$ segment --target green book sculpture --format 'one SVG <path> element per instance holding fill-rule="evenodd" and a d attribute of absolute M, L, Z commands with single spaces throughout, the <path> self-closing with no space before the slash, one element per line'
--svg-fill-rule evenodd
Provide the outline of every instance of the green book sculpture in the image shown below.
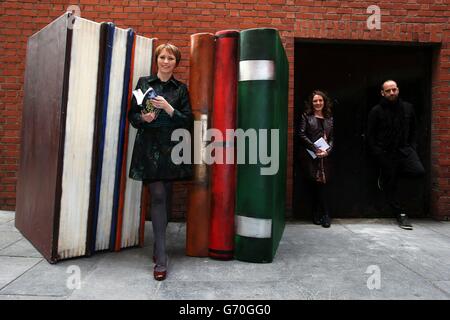
<path fill-rule="evenodd" d="M 245 162 L 238 144 L 237 166 L 235 256 L 237 260 L 260 263 L 272 262 L 282 236 L 285 223 L 286 174 L 287 146 L 288 90 L 288 61 L 278 31 L 270 28 L 258 28 L 241 31 L 239 66 L 237 126 L 245 132 L 246 139 L 245 148 Z M 258 141 L 248 141 L 255 137 L 254 132 Z"/>

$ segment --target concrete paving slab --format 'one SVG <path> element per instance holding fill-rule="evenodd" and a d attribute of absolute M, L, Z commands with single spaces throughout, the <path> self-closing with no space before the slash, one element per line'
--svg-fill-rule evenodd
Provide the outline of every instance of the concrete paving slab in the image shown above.
<path fill-rule="evenodd" d="M 450 237 L 450 221 L 441 221 L 429 220 L 421 219 L 419 220 L 414 220 L 415 224 L 429 229 L 435 232 L 439 233 L 448 237 Z"/>
<path fill-rule="evenodd" d="M 279 246 L 277 254 L 285 251 L 285 244 L 290 249 L 290 255 L 295 256 L 299 254 L 312 254 L 324 253 L 333 254 L 342 251 L 343 247 L 347 251 L 353 254 L 363 253 L 375 256 L 379 254 L 379 247 L 367 239 L 356 234 L 352 234 L 343 226 L 334 223 L 331 228 L 327 229 L 317 226 L 309 226 L 305 227 L 294 225 L 289 225 L 285 228 L 285 232 Z"/>
<path fill-rule="evenodd" d="M 280 260 L 265 264 L 256 264 L 238 261 L 221 261 L 204 258 L 188 257 L 176 255 L 172 255 L 170 258 L 168 271 L 174 281 L 208 281 L 212 282 L 231 281 L 258 281 L 262 279 L 282 280 L 283 274 L 279 271 L 286 267 L 286 263 Z"/>
<path fill-rule="evenodd" d="M 450 281 L 433 281 L 432 283 L 437 287 L 448 295 L 450 295 Z"/>
<path fill-rule="evenodd" d="M 169 300 L 182 300 L 186 299 L 199 300 L 222 300 L 220 299 L 233 300 L 239 299 L 243 300 L 258 299 L 264 300 L 271 299 L 280 299 L 280 292 L 277 288 L 280 282 L 275 281 L 267 282 L 247 282 L 237 281 L 233 282 L 215 281 L 199 281 L 195 282 L 187 281 L 164 281 L 156 294 L 156 299 Z"/>
<path fill-rule="evenodd" d="M 28 257 L 43 258 L 43 257 L 34 247 L 27 239 L 22 239 L 5 248 L 1 250 L 0 251 L 0 256 L 24 257 Z"/>
<path fill-rule="evenodd" d="M 105 253 L 101 261 L 97 263 L 95 269 L 82 280 L 81 288 L 73 291 L 69 298 L 71 300 L 100 299 L 121 299 L 125 300 L 132 299 L 153 299 L 158 284 L 153 278 L 151 256 L 150 250 L 146 248 L 135 248 L 116 253 Z"/>
<path fill-rule="evenodd" d="M 319 277 L 293 280 L 285 283 L 280 289 L 284 290 L 283 299 L 334 300 L 368 300 L 377 299 L 381 300 L 398 299 L 414 300 L 421 299 L 450 299 L 447 295 L 427 281 L 414 279 L 405 280 L 393 279 L 388 280 L 382 279 L 380 287 L 371 289 L 367 285 L 367 275 L 352 275 L 344 273 L 340 273 L 331 278 L 323 278 Z M 406 287 L 410 289 L 405 290 Z"/>
<path fill-rule="evenodd" d="M 66 298 L 64 297 L 44 296 L 28 295 L 2 295 L 0 292 L 0 300 L 66 300 Z"/>
<path fill-rule="evenodd" d="M 22 239 L 23 239 L 22 235 L 20 233 L 11 231 L 4 231 L 0 232 L 0 250 L 1 250 L 13 244 Z"/>
<path fill-rule="evenodd" d="M 394 281 L 382 283 L 380 289 L 370 290 L 365 284 L 366 279 L 362 277 L 356 278 L 342 277 L 331 281 L 318 278 L 287 281 L 261 281 L 257 282 L 247 281 L 199 281 L 195 282 L 179 281 L 164 281 L 156 295 L 156 299 L 181 300 L 185 299 L 202 300 L 219 299 L 217 300 L 227 299 L 256 300 L 254 299 L 269 300 L 364 300 L 379 299 L 383 300 L 394 299 L 440 299 L 445 300 L 450 298 L 427 281 L 412 281 L 406 282 Z M 409 291 L 404 290 L 405 285 L 411 287 Z M 355 282 L 359 282 L 361 284 L 355 287 Z"/>
<path fill-rule="evenodd" d="M 6 222 L 0 223 L 0 232 L 6 231 L 11 232 L 15 232 L 19 233 L 20 231 L 14 227 L 16 226 L 14 225 L 15 221 L 14 219 L 11 220 Z"/>
<path fill-rule="evenodd" d="M 0 211 L 0 224 L 14 220 L 15 216 L 15 212 L 11 211 Z"/>
<path fill-rule="evenodd" d="M 297 257 L 297 259 L 292 259 L 286 262 L 286 267 L 281 272 L 285 274 L 284 280 L 289 280 L 300 279 L 308 277 L 313 278 L 321 277 L 331 279 L 339 274 L 362 275 L 366 277 L 365 273 L 370 266 L 376 266 L 382 270 L 383 274 L 396 273 L 395 266 L 389 265 L 391 262 L 388 258 L 382 257 L 375 259 L 372 257 L 367 257 L 349 256 L 345 254 L 342 254 L 331 256 L 324 254 L 319 254 L 311 257 L 309 254 Z"/>
<path fill-rule="evenodd" d="M 365 256 L 351 255 L 347 253 L 330 255 L 326 253 L 311 255 L 307 253 L 293 254 L 293 248 L 285 248 L 286 254 L 280 251 L 277 255 L 273 263 L 263 264 L 258 264 L 243 262 L 235 260 L 231 261 L 220 261 L 207 258 L 187 257 L 180 248 L 172 248 L 169 250 L 170 258 L 169 268 L 170 278 L 174 281 L 207 281 L 211 282 L 244 281 L 260 281 L 263 279 L 271 279 L 274 281 L 289 280 L 296 277 L 301 278 L 316 273 L 329 274 L 341 270 L 354 270 L 359 267 L 359 273 L 363 275 L 368 266 L 373 265 L 384 265 L 393 262 L 387 257 L 382 257 L 375 258 L 370 255 Z M 150 259 L 148 253 L 144 254 Z M 404 269 L 400 272 L 404 273 Z"/>
<path fill-rule="evenodd" d="M 67 284 L 70 283 L 71 277 L 76 273 L 68 267 L 75 266 L 79 271 L 81 281 L 93 270 L 95 269 L 96 265 L 101 258 L 99 254 L 91 258 L 84 258 L 62 261 L 56 264 L 50 264 L 44 259 L 39 259 L 40 262 L 16 280 L 3 288 L 0 293 L 4 295 L 29 295 L 62 297 L 70 295 L 74 289 L 69 288 Z"/>
<path fill-rule="evenodd" d="M 450 255 L 450 246 L 448 245 L 450 242 L 447 236 L 424 227 L 417 225 L 414 229 L 410 231 L 388 226 L 382 226 L 363 224 L 358 225 L 347 225 L 350 231 L 372 242 L 389 249 L 392 252 L 403 252 L 416 253 L 421 250 L 427 252 L 431 255 L 435 254 L 439 257 Z"/>
<path fill-rule="evenodd" d="M 146 222 L 144 248 L 133 248 L 115 252 L 96 253 L 93 257 L 67 260 L 52 265 L 40 257 L 26 239 L 13 237 L 20 234 L 13 227 L 13 220 L 0 224 L 0 244 L 3 233 L 10 233 L 3 237 L 4 248 L 0 249 L 0 283 L 5 282 L 0 291 L 0 300 L 17 299 L 225 299 L 300 299 L 450 299 L 450 249 L 449 242 L 450 224 L 429 220 L 413 220 L 414 231 L 401 230 L 394 219 L 334 219 L 331 228 L 325 229 L 307 222 L 288 223 L 273 263 L 257 264 L 233 260 L 227 261 L 212 260 L 207 257 L 198 258 L 185 256 L 186 223 L 169 223 L 167 233 L 169 261 L 168 279 L 162 282 L 154 282 L 152 272 L 152 233 L 151 222 Z M 69 266 L 79 266 L 81 273 L 81 289 L 67 288 L 67 281 L 72 274 L 67 273 Z M 372 273 L 366 273 L 369 266 L 378 268 L 380 273 L 380 289 L 370 290 L 366 284 Z"/>
<path fill-rule="evenodd" d="M 389 256 L 408 268 L 421 275 L 424 279 L 433 280 L 450 280 L 450 268 L 448 268 L 448 261 L 450 261 L 450 242 L 447 236 L 425 227 L 413 220 L 414 230 L 402 230 L 394 225 L 386 224 L 381 225 L 364 223 L 356 224 L 346 224 L 347 227 L 354 233 L 365 238 L 369 241 L 374 243 L 387 249 Z"/>
<path fill-rule="evenodd" d="M 415 272 L 425 279 L 432 281 L 450 281 L 450 273 L 449 262 L 448 258 L 437 258 L 425 252 L 411 253 L 402 252 L 398 252 L 390 255 L 392 258 L 411 270 Z"/>
<path fill-rule="evenodd" d="M 26 271 L 30 269 L 43 259 L 35 258 L 11 257 L 6 257 L 0 256 L 0 294 L 2 291 L 7 285 L 21 277 Z"/>

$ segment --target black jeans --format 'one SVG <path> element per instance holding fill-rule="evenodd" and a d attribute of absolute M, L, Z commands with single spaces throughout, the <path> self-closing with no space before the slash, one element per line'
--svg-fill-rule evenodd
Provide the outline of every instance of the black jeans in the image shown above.
<path fill-rule="evenodd" d="M 384 153 L 378 157 L 378 161 L 380 168 L 380 176 L 383 189 L 387 202 L 397 215 L 400 211 L 401 207 L 398 200 L 398 181 L 400 177 L 420 178 L 425 174 L 425 170 L 415 150 L 411 148 L 409 148 L 402 152 L 399 151 L 391 153 Z"/>

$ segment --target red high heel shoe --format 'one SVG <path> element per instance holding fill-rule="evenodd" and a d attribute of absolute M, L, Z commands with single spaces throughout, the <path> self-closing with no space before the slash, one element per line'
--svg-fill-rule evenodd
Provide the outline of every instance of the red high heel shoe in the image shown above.
<path fill-rule="evenodd" d="M 167 275 L 167 271 L 166 270 L 162 271 L 157 271 L 156 269 L 156 265 L 154 268 L 154 278 L 155 280 L 160 281 L 165 280 Z"/>

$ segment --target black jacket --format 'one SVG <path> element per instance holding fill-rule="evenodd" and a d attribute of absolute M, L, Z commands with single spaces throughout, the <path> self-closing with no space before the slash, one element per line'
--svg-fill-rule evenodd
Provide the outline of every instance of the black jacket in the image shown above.
<path fill-rule="evenodd" d="M 301 142 L 303 146 L 312 151 L 317 151 L 317 147 L 313 143 L 322 137 L 323 137 L 323 132 L 318 119 L 313 115 L 307 115 L 305 112 L 302 116 L 300 123 L 299 136 Z M 329 118 L 324 118 L 324 131 L 326 135 L 326 140 L 330 147 L 327 153 L 331 153 L 333 146 L 334 135 L 333 132 L 333 117 Z"/>
<path fill-rule="evenodd" d="M 373 107 L 369 114 L 368 123 L 368 141 L 369 147 L 372 153 L 377 156 L 399 152 L 406 155 L 411 148 L 416 149 L 416 121 L 414 109 L 411 104 L 400 99 L 393 104 L 382 96 L 380 103 Z"/>
<path fill-rule="evenodd" d="M 142 106 L 137 105 L 134 95 L 131 102 L 131 107 L 128 113 L 128 118 L 132 126 L 138 129 L 135 140 L 129 174 L 129 177 L 136 180 L 148 181 L 167 180 L 176 180 L 188 178 L 192 176 L 192 164 L 176 164 L 172 161 L 171 154 L 173 147 L 179 142 L 175 141 L 171 141 L 172 132 L 178 128 L 191 129 L 193 121 L 188 91 L 186 85 L 172 77 L 166 82 L 161 82 L 157 76 L 141 77 L 137 84 L 136 89 L 140 88 L 143 93 L 151 86 L 155 90 L 157 94 L 163 96 L 171 105 L 175 109 L 171 118 L 163 109 L 156 119 L 149 123 L 142 120 L 141 115 Z"/>
<path fill-rule="evenodd" d="M 298 133 L 299 139 L 302 147 L 299 153 L 300 163 L 302 163 L 302 170 L 305 176 L 310 180 L 315 181 L 317 172 L 322 165 L 323 167 L 327 181 L 329 181 L 332 175 L 330 156 L 319 159 L 320 158 L 313 159 L 306 150 L 317 151 L 317 147 L 313 143 L 325 135 L 326 135 L 326 140 L 330 147 L 328 150 L 329 155 L 331 154 L 334 142 L 333 123 L 333 117 L 323 119 L 323 130 L 318 119 L 313 115 L 308 115 L 304 113 L 301 118 L 300 123 L 300 127 Z"/>

